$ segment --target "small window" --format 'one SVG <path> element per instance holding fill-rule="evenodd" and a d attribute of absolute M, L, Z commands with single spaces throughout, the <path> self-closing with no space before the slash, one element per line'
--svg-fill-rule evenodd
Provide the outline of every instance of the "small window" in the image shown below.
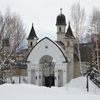
<path fill-rule="evenodd" d="M 30 42 L 30 46 L 32 46 L 32 42 Z"/>
<path fill-rule="evenodd" d="M 69 46 L 69 40 L 67 43 L 67 46 Z"/>
<path fill-rule="evenodd" d="M 61 32 L 61 27 L 59 27 L 59 31 Z"/>

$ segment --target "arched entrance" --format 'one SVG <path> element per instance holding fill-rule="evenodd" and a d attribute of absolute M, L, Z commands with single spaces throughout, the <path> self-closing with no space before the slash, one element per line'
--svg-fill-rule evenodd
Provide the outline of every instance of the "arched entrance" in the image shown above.
<path fill-rule="evenodd" d="M 43 80 L 42 81 L 44 82 L 42 82 L 44 86 L 50 87 L 55 85 L 54 81 L 55 83 L 54 79 L 54 75 L 55 77 L 54 72 L 55 64 L 54 60 L 51 56 L 47 55 L 46 55 L 42 57 L 41 58 L 39 62 L 40 66 L 42 63 L 42 70 L 43 76 Z"/>

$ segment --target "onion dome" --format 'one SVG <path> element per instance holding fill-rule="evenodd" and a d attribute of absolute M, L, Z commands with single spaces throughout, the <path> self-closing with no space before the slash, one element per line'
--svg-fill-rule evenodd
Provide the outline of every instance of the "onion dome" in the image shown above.
<path fill-rule="evenodd" d="M 66 19 L 64 14 L 62 14 L 62 9 L 60 9 L 60 13 L 57 17 L 56 21 L 56 25 L 66 25 Z"/>

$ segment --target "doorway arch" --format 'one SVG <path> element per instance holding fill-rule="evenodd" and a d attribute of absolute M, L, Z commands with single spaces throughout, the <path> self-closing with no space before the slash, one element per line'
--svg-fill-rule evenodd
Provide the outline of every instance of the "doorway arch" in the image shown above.
<path fill-rule="evenodd" d="M 44 82 L 42 82 L 44 86 L 50 87 L 55 85 L 54 80 L 54 76 L 55 76 L 54 72 L 55 64 L 53 61 L 56 61 L 49 55 L 44 55 L 44 56 L 40 58 L 39 64 L 42 65 L 43 65 L 42 68 L 42 74 L 43 78 L 42 81 Z M 45 66 L 45 61 L 47 63 Z"/>

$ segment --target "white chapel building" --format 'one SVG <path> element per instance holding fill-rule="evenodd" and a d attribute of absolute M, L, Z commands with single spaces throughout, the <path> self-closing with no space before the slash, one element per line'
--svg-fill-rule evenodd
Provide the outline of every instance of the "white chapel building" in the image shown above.
<path fill-rule="evenodd" d="M 65 15 L 60 12 L 60 13 L 57 17 L 56 21 L 57 33 L 54 34 L 57 34 L 57 41 L 54 41 L 47 37 L 45 37 L 39 41 L 34 28 L 32 24 L 32 27 L 30 33 L 27 40 L 28 40 L 28 45 L 29 53 L 27 57 L 27 61 L 30 61 L 30 63 L 28 63 L 27 74 L 28 72 L 28 82 L 29 84 L 33 84 L 41 86 L 50 86 L 48 85 L 54 86 L 58 86 L 56 87 L 62 86 L 68 82 L 72 79 L 76 77 L 80 76 L 80 72 L 78 62 L 74 62 L 74 42 L 75 38 L 72 31 L 70 24 L 70 22 L 67 26 L 66 22 L 66 18 Z M 67 32 L 66 29 L 66 25 L 67 27 Z"/>

